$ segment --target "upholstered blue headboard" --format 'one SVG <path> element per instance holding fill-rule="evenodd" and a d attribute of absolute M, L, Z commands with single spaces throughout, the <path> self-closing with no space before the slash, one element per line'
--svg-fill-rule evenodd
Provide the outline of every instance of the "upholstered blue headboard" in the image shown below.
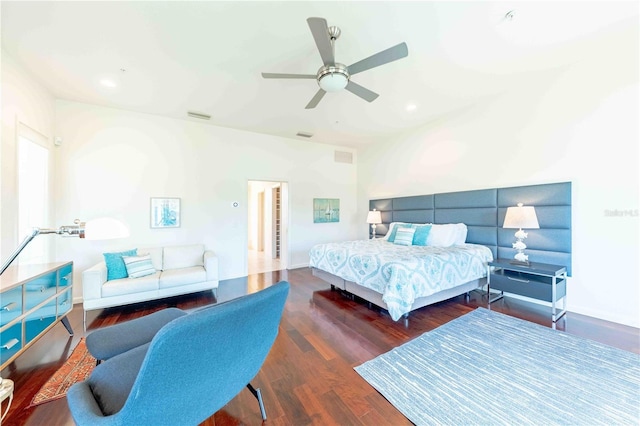
<path fill-rule="evenodd" d="M 430 223 L 465 223 L 468 228 L 467 242 L 485 245 L 491 249 L 495 257 L 513 258 L 515 251 L 512 247 L 515 230 L 502 228 L 507 207 L 515 206 L 519 203 L 535 207 L 540 229 L 526 230 L 528 237 L 525 241 L 530 261 L 537 262 L 565 265 L 571 276 L 571 182 L 504 188 L 488 189 L 384 199 L 370 200 L 369 205 L 370 210 L 374 208 L 380 211 L 383 223 L 377 226 L 376 233 L 381 236 L 386 233 L 390 222 Z"/>

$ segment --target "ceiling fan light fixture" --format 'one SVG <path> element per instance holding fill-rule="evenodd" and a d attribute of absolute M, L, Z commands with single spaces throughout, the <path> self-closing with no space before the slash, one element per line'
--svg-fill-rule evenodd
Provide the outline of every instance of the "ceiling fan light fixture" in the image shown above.
<path fill-rule="evenodd" d="M 335 66 L 323 66 L 319 71 L 317 77 L 320 88 L 327 92 L 336 92 L 345 88 L 349 81 L 349 74 L 346 66 L 336 63 Z"/>

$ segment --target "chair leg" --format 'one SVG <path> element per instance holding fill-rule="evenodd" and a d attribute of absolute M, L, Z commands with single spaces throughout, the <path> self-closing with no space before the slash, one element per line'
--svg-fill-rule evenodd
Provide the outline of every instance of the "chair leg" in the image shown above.
<path fill-rule="evenodd" d="M 261 413 L 262 419 L 265 420 L 267 419 L 266 413 L 260 389 L 256 389 L 249 383 L 248 382 L 247 387 L 256 398 L 258 401 Z"/>

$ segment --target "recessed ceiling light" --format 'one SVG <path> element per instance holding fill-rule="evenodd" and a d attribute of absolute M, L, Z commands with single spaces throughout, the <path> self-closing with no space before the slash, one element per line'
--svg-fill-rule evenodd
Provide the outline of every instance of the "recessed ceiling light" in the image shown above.
<path fill-rule="evenodd" d="M 411 112 L 417 109 L 417 105 L 413 104 L 409 104 L 405 107 L 406 111 Z"/>
<path fill-rule="evenodd" d="M 100 82 L 100 84 L 106 87 L 113 88 L 114 88 L 118 85 L 113 81 L 108 79 L 102 79 Z"/>

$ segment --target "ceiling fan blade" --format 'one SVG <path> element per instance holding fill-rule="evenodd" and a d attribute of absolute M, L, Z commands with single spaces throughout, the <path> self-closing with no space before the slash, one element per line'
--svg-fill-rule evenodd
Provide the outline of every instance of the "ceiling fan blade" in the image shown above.
<path fill-rule="evenodd" d="M 307 19 L 308 24 L 318 49 L 324 65 L 335 65 L 335 60 L 333 47 L 329 35 L 326 19 L 322 18 L 314 18 L 312 17 Z"/>
<path fill-rule="evenodd" d="M 376 99 L 380 95 L 367 89 L 357 84 L 352 81 L 349 81 L 346 87 L 347 90 L 365 100 L 371 102 Z"/>
<path fill-rule="evenodd" d="M 406 44 L 404 42 L 375 54 L 351 65 L 347 67 L 350 75 L 353 75 L 366 70 L 406 57 L 408 54 L 408 49 Z"/>
<path fill-rule="evenodd" d="M 295 74 L 273 73 L 261 73 L 263 78 L 270 79 L 316 79 L 316 75 L 302 74 Z"/>
<path fill-rule="evenodd" d="M 323 89 L 319 89 L 319 90 L 316 94 L 306 106 L 305 109 L 311 109 L 315 108 L 320 101 L 326 93 Z"/>

